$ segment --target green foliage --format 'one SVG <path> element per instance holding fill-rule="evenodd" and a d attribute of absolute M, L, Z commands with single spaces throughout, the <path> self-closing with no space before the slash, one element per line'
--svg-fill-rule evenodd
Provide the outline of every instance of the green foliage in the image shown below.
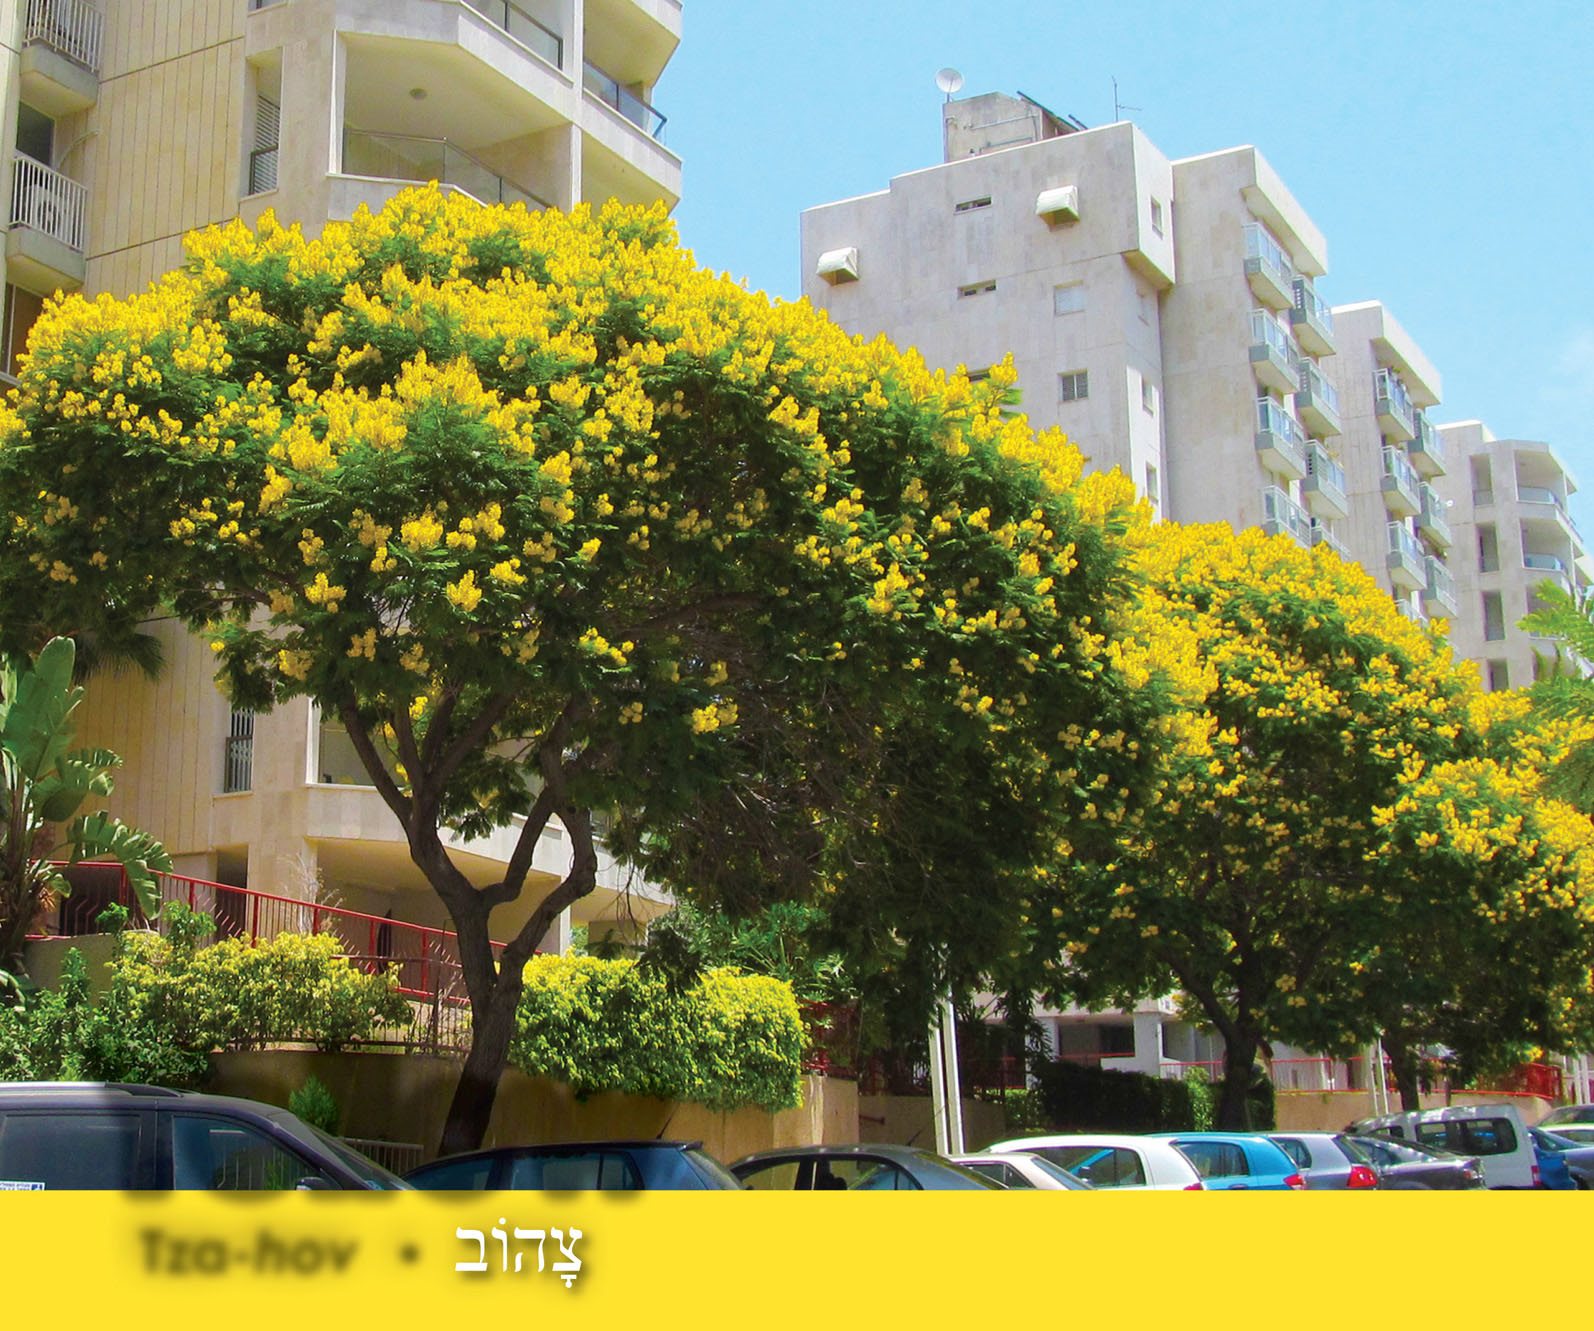
<path fill-rule="evenodd" d="M 1188 1083 L 1139 1073 L 1100 1069 L 1058 1060 L 1040 1065 L 1035 1071 L 1038 1083 L 1036 1092 L 1046 1124 L 1056 1130 L 1139 1132 L 1189 1130 L 1197 1127 L 1201 1104 L 1210 1124 L 1211 1105 L 1210 1094 L 1200 1099 Z"/>
<path fill-rule="evenodd" d="M 287 1108 L 305 1122 L 331 1135 L 336 1135 L 340 1127 L 341 1113 L 335 1097 L 327 1086 L 313 1075 L 297 1090 L 290 1094 Z"/>
<path fill-rule="evenodd" d="M 122 762 L 116 754 L 103 749 L 70 750 L 75 731 L 73 718 L 84 692 L 72 682 L 76 650 L 71 638 L 51 638 L 29 667 L 8 661 L 0 670 L 0 909 L 0 966 L 13 967 L 19 962 L 22 942 L 36 914 L 53 898 L 69 892 L 67 880 L 52 866 L 55 858 L 112 860 L 121 864 L 146 911 L 153 913 L 157 903 L 155 873 L 171 871 L 171 860 L 157 841 L 101 812 L 79 813 L 85 802 L 107 798 L 114 788 L 110 773 Z"/>
<path fill-rule="evenodd" d="M 1210 1079 L 1203 1068 L 1187 1068 L 1184 1078 L 1184 1083 L 1189 1094 L 1190 1104 L 1190 1130 L 1205 1131 L 1214 1128 L 1216 1120 L 1216 1100 Z"/>
<path fill-rule="evenodd" d="M 722 969 L 706 970 L 691 987 L 673 988 L 663 975 L 629 962 L 583 958 L 537 957 L 527 967 L 508 1060 L 523 1073 L 565 1081 L 580 1095 L 615 1091 L 702 1104 L 721 1111 L 753 1106 L 774 1110 L 800 1105 L 801 1063 L 806 1037 L 791 986 L 781 981 Z"/>
<path fill-rule="evenodd" d="M 178 906 L 167 908 L 168 935 L 131 934 L 116 965 L 146 1007 L 170 1025 L 185 1048 L 249 1050 L 275 1043 L 309 1043 L 333 1052 L 358 1039 L 368 1037 L 381 1025 L 409 1022 L 412 1011 L 389 975 L 369 975 L 338 954 L 342 946 L 333 936 L 284 933 L 254 944 L 237 937 L 199 948 L 196 939 L 209 931 L 209 919 Z"/>
<path fill-rule="evenodd" d="M 820 937 L 827 923 L 823 912 L 815 906 L 793 902 L 775 902 L 740 920 L 723 912 L 682 903 L 651 924 L 640 960 L 644 969 L 655 969 L 665 975 L 691 981 L 711 967 L 729 967 L 786 981 L 801 1002 L 846 1002 L 857 996 L 838 951 L 826 949 Z"/>
<path fill-rule="evenodd" d="M 1051 1130 L 1053 1123 L 1046 1110 L 1044 1099 L 1038 1090 L 1031 1088 L 1008 1088 L 1000 1091 L 1000 1103 L 1003 1111 L 1006 1130 L 1010 1135 L 1034 1134 Z"/>

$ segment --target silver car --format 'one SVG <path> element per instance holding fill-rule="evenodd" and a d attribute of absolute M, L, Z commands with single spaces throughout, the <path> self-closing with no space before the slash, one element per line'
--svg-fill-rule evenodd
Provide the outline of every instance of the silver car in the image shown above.
<path fill-rule="evenodd" d="M 954 1157 L 954 1162 L 973 1170 L 1010 1189 L 1051 1190 L 1094 1190 L 1094 1186 L 1049 1160 L 1033 1153 L 1010 1152 L 1001 1154 L 979 1154 Z"/>
<path fill-rule="evenodd" d="M 1283 1149 L 1301 1171 L 1308 1190 L 1352 1190 L 1375 1189 L 1380 1186 L 1379 1173 L 1367 1156 L 1343 1134 L 1316 1131 L 1267 1134 L 1269 1138 Z"/>

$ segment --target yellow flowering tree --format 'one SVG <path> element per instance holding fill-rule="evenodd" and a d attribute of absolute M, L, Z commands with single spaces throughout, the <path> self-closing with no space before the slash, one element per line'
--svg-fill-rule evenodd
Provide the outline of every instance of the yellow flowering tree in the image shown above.
<path fill-rule="evenodd" d="M 1227 1064 L 1218 1120 L 1228 1127 L 1247 1123 L 1245 1091 L 1257 1053 L 1276 1037 L 1331 1049 L 1374 1018 L 1332 1001 L 1349 966 L 1377 944 L 1385 919 L 1376 905 L 1387 886 L 1369 860 L 1384 834 L 1375 817 L 1426 764 L 1458 757 L 1467 747 L 1464 706 L 1477 685 L 1451 663 L 1447 648 L 1407 621 L 1365 573 L 1320 548 L 1310 551 L 1258 531 L 1167 525 L 1150 531 L 1139 559 L 1147 582 L 1142 610 L 1166 640 L 1188 644 L 1181 705 L 1168 715 L 1158 797 L 1123 820 L 1115 854 L 1092 866 L 1077 867 L 1053 911 L 1037 919 L 1041 956 L 1060 951 L 1050 983 L 1089 1002 L 1129 1001 L 1146 993 L 1180 988 L 1224 1038 Z"/>
<path fill-rule="evenodd" d="M 976 387 L 888 347 L 852 340 L 806 306 L 776 304 L 696 267 L 661 210 L 542 212 L 484 207 L 431 187 L 309 239 L 267 217 L 191 236 L 187 266 L 129 300 L 67 298 L 46 307 L 0 430 L 0 491 L 13 518 L 0 553 L 0 623 L 20 637 L 41 617 L 75 628 L 125 627 L 165 606 L 212 640 L 222 681 L 238 705 L 261 708 L 304 694 L 338 717 L 457 928 L 475 1032 L 442 1146 L 465 1149 L 483 1134 L 512 1032 L 524 965 L 556 916 L 594 887 L 593 814 L 616 819 L 610 842 L 666 881 L 736 910 L 817 890 L 883 953 L 909 957 L 926 985 L 978 972 L 983 954 L 1013 944 L 1019 876 L 1004 871 L 1056 839 L 1055 820 L 1124 804 L 1141 760 L 1129 743 L 1152 706 L 1150 651 L 1110 641 L 1125 574 L 1124 535 L 1139 519 L 1122 478 L 1087 478 L 1061 436 L 1038 438 L 1007 409 L 1009 370 Z M 488 917 L 522 895 L 540 832 L 556 817 L 570 833 L 574 865 L 494 960 Z M 481 832 L 522 814 L 525 826 L 499 881 L 475 888 L 450 859 L 439 829 Z"/>

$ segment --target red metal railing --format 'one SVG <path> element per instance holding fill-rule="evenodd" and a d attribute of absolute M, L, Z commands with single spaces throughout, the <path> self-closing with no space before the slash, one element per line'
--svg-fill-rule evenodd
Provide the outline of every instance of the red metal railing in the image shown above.
<path fill-rule="evenodd" d="M 341 954 L 374 973 L 385 966 L 396 966 L 399 991 L 416 1000 L 463 1001 L 457 934 L 452 931 L 182 875 L 157 874 L 161 903 L 176 902 L 211 916 L 215 927 L 210 940 L 241 936 L 252 942 L 286 933 L 333 936 L 339 941 Z M 52 927 L 40 936 L 76 936 L 97 932 L 96 919 L 109 904 L 127 908 L 135 926 L 150 926 L 120 865 L 89 863 L 65 868 L 74 890 L 60 902 Z M 503 942 L 493 941 L 494 952 L 502 951 Z"/>

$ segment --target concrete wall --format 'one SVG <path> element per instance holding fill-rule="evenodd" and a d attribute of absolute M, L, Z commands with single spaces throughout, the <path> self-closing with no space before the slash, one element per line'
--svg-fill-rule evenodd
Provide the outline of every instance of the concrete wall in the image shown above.
<path fill-rule="evenodd" d="M 512 1070 L 505 1072 L 484 1146 L 600 1139 L 659 1138 L 702 1140 L 711 1155 L 726 1163 L 755 1151 L 783 1146 L 858 1140 L 858 1099 L 855 1084 L 818 1077 L 805 1078 L 802 1107 L 774 1114 L 751 1108 L 723 1114 L 699 1106 L 607 1092 L 580 1101 L 564 1084 L 529 1078 Z M 282 1105 L 312 1074 L 330 1088 L 345 1116 L 340 1126 L 343 1135 L 422 1144 L 428 1160 L 434 1156 L 461 1065 L 456 1060 L 384 1053 L 325 1053 L 277 1050 L 213 1055 L 214 1081 L 206 1090 Z"/>
<path fill-rule="evenodd" d="M 868 1095 L 859 1097 L 857 1108 L 858 1135 L 855 1141 L 904 1144 L 935 1150 L 935 1136 L 930 1098 L 926 1096 Z M 1008 1135 L 1005 1115 L 1000 1106 L 966 1098 L 962 1101 L 965 1145 L 972 1152 Z"/>

